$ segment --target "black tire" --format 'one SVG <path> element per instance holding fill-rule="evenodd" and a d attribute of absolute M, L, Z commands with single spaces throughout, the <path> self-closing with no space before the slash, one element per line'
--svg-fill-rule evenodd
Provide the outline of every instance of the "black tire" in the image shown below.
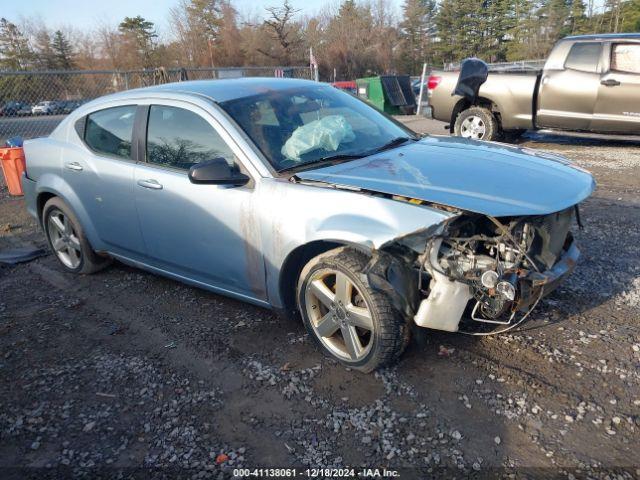
<path fill-rule="evenodd" d="M 101 270 L 111 263 L 111 259 L 100 256 L 93 250 L 86 237 L 83 229 L 75 214 L 71 209 L 63 200 L 58 197 L 53 197 L 46 202 L 42 211 L 42 225 L 49 245 L 54 255 L 61 265 L 67 272 L 79 274 L 91 274 Z M 51 228 L 49 224 L 50 217 L 61 212 L 68 220 L 79 243 L 80 247 L 79 264 L 72 268 L 63 261 L 53 245 Z"/>
<path fill-rule="evenodd" d="M 299 310 L 306 328 L 311 336 L 323 352 L 328 356 L 348 367 L 367 373 L 391 363 L 398 359 L 408 345 L 410 338 L 410 330 L 407 320 L 394 308 L 390 299 L 384 294 L 371 288 L 365 276 L 361 273 L 368 262 L 370 258 L 363 253 L 353 249 L 341 247 L 322 254 L 312 259 L 303 269 L 300 275 L 297 288 L 297 300 Z M 367 355 L 356 361 L 343 359 L 332 352 L 321 340 L 315 330 L 307 313 L 306 297 L 305 293 L 310 280 L 314 277 L 314 273 L 330 270 L 345 274 L 361 295 L 370 312 L 373 323 L 373 329 L 369 335 L 370 348 Z"/>
<path fill-rule="evenodd" d="M 456 119 L 454 126 L 454 132 L 456 136 L 471 138 L 478 140 L 490 141 L 499 139 L 500 133 L 500 126 L 494 114 L 488 109 L 481 107 L 470 107 L 460 113 Z M 480 119 L 484 133 L 479 138 L 478 136 L 468 137 L 468 134 L 463 131 L 465 120 L 473 118 L 472 117 Z"/>

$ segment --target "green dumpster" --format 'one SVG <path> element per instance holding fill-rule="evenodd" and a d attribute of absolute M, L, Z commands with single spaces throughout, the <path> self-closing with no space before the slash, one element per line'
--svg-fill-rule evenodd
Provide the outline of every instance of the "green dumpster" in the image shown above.
<path fill-rule="evenodd" d="M 357 79 L 356 81 L 358 96 L 366 100 L 379 110 L 391 115 L 406 114 L 414 114 L 416 106 L 415 96 L 412 90 L 409 76 L 386 75 Z"/>

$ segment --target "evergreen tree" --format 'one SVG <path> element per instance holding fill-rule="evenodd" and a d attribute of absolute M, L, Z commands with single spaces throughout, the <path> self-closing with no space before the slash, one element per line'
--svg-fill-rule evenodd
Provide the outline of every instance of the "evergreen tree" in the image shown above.
<path fill-rule="evenodd" d="M 186 9 L 192 25 L 197 27 L 201 34 L 205 36 L 209 42 L 215 41 L 222 25 L 222 9 L 223 5 L 219 2 L 214 0 L 191 0 Z"/>
<path fill-rule="evenodd" d="M 539 19 L 536 15 L 536 6 L 532 0 L 514 0 L 512 11 L 513 26 L 507 33 L 509 40 L 506 49 L 506 60 L 510 61 L 517 60 L 538 58 L 537 47 L 539 36 Z"/>
<path fill-rule="evenodd" d="M 489 61 L 502 60 L 505 56 L 506 43 L 511 25 L 508 15 L 511 10 L 511 0 L 442 0 L 436 20 L 438 39 L 438 49 L 444 62 L 456 62 L 466 57 L 477 56 Z"/>
<path fill-rule="evenodd" d="M 59 29 L 54 34 L 51 44 L 51 49 L 53 53 L 55 68 L 65 70 L 70 70 L 76 67 L 73 58 L 74 54 L 73 49 L 69 41 Z"/>
<path fill-rule="evenodd" d="M 627 0 L 622 6 L 622 17 L 620 31 L 623 32 L 640 32 L 640 0 Z"/>
<path fill-rule="evenodd" d="M 24 70 L 32 66 L 34 59 L 33 53 L 26 38 L 16 25 L 1 17 L 0 22 L 0 68 L 8 70 Z"/>
<path fill-rule="evenodd" d="M 456 61 L 459 57 L 459 49 L 458 34 L 461 23 L 458 17 L 458 10 L 456 0 L 442 0 L 436 18 L 437 38 L 438 42 L 437 47 L 438 52 L 441 58 L 444 63 Z"/>
<path fill-rule="evenodd" d="M 133 49 L 133 52 L 137 58 L 137 63 L 144 68 L 148 68 L 153 66 L 153 62 L 154 40 L 157 36 L 153 22 L 148 21 L 139 15 L 135 17 L 125 17 L 123 21 L 119 24 L 119 31 L 126 44 Z"/>
<path fill-rule="evenodd" d="M 586 16 L 586 7 L 583 0 L 572 0 L 570 7 L 569 25 L 570 33 L 574 35 L 586 33 L 589 31 L 588 19 Z"/>
<path fill-rule="evenodd" d="M 621 21 L 622 11 L 622 0 L 606 0 L 605 3 L 606 16 L 608 20 L 606 31 L 616 33 L 619 31 Z"/>
<path fill-rule="evenodd" d="M 51 37 L 48 30 L 45 28 L 41 28 L 35 32 L 33 44 L 34 53 L 37 61 L 37 67 L 44 70 L 56 69 L 53 51 L 51 47 Z"/>
<path fill-rule="evenodd" d="M 432 37 L 434 33 L 434 20 L 436 9 L 436 4 L 435 0 L 406 0 L 402 7 L 403 13 L 403 19 L 399 26 L 401 31 L 402 51 L 402 64 L 404 71 L 415 74 L 419 73 L 423 63 L 428 62 L 432 60 Z"/>
<path fill-rule="evenodd" d="M 570 13 L 572 0 L 547 0 L 540 9 L 541 25 L 541 32 L 544 38 L 547 51 L 545 54 L 550 50 L 557 40 L 571 33 L 571 24 Z"/>

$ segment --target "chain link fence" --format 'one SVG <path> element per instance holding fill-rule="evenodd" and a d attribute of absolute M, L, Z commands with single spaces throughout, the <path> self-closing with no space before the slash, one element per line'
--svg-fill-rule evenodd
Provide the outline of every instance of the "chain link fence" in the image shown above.
<path fill-rule="evenodd" d="M 117 71 L 102 70 L 98 71 L 24 71 L 14 72 L 0 71 L 0 146 L 4 145 L 7 139 L 18 136 L 24 139 L 46 136 L 59 124 L 62 119 L 76 108 L 90 100 L 114 92 L 178 81 L 212 79 L 226 79 L 246 77 L 274 77 L 312 79 L 312 73 L 308 67 L 226 67 L 224 68 L 194 68 Z"/>

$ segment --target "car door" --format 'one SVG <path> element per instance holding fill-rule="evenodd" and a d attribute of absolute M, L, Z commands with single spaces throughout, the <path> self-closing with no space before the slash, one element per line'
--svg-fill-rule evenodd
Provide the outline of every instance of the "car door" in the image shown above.
<path fill-rule="evenodd" d="M 619 42 L 607 45 L 607 53 L 608 67 L 601 77 L 600 82 L 597 101 L 592 124 L 592 130 L 596 132 L 631 134 L 640 134 L 640 42 L 634 43 Z"/>
<path fill-rule="evenodd" d="M 128 256 L 144 255 L 145 249 L 136 212 L 133 186 L 135 161 L 132 156 L 132 138 L 137 109 L 136 105 L 124 105 L 105 108 L 92 112 L 77 121 L 75 127 L 84 145 L 65 150 L 63 161 L 63 177 L 87 213 L 102 244 L 93 247 Z"/>
<path fill-rule="evenodd" d="M 600 83 L 600 62 L 602 54 L 602 42 L 576 42 L 570 49 L 566 58 L 563 69 L 544 69 L 541 79 L 538 96 L 538 107 L 536 115 L 536 125 L 541 128 L 555 128 L 567 130 L 589 130 L 590 128 Z"/>
<path fill-rule="evenodd" d="M 239 159 L 242 154 L 227 132 L 220 127 L 210 113 L 193 105 L 167 101 L 162 103 L 149 105 L 146 131 L 145 162 L 137 164 L 135 173 L 136 203 L 148 257 L 151 264 L 170 273 L 244 297 L 261 300 L 266 299 L 263 257 L 261 251 L 254 181 L 242 186 L 205 185 L 191 183 L 188 177 L 189 168 L 199 162 L 221 157 L 247 174 Z"/>

